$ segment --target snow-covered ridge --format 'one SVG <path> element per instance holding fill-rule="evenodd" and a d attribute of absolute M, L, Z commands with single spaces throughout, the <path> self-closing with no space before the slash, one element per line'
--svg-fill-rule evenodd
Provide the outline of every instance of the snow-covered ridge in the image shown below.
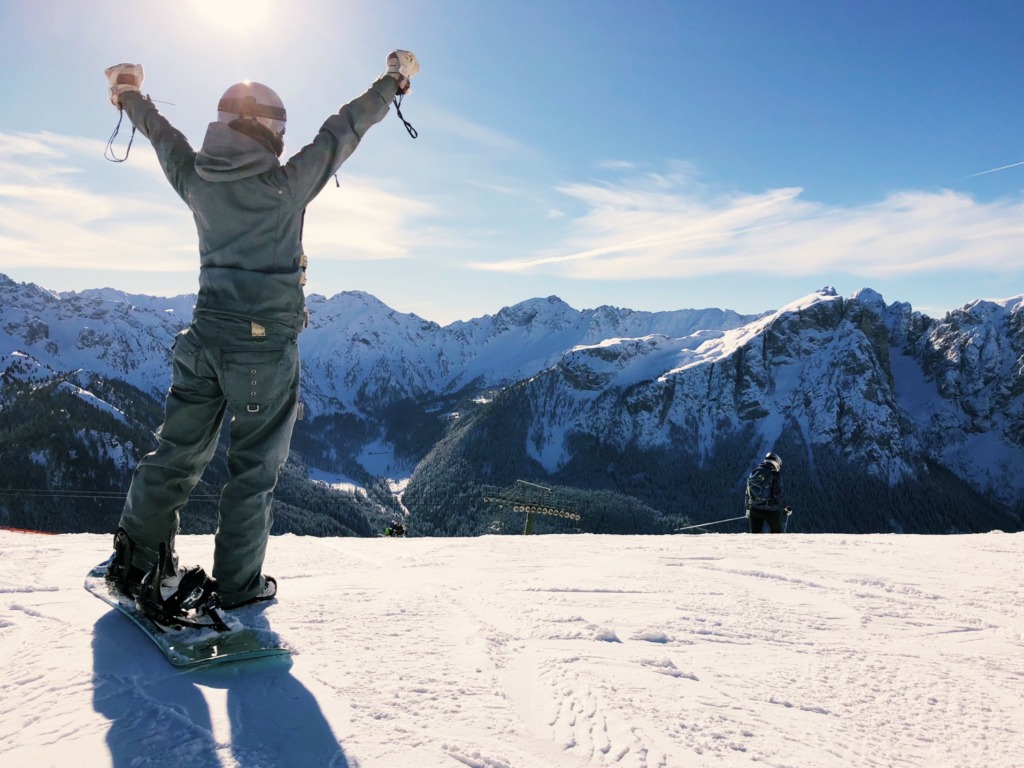
<path fill-rule="evenodd" d="M 569 445 L 574 435 L 596 435 L 603 443 L 620 446 L 666 446 L 681 439 L 706 457 L 723 435 L 754 424 L 763 450 L 771 449 L 787 430 L 799 430 L 806 444 L 827 446 L 891 484 L 917 475 L 925 458 L 950 468 L 978 489 L 1014 507 L 1024 499 L 1024 383 L 1024 297 L 972 303 L 936 322 L 915 313 L 904 302 L 887 305 L 879 293 L 866 289 L 845 300 L 826 287 L 744 325 L 726 330 L 700 331 L 676 339 L 660 336 L 612 340 L 571 349 L 556 367 L 531 383 L 531 421 L 527 451 L 551 473 L 563 468 L 573 457 Z"/>
<path fill-rule="evenodd" d="M 765 451 L 789 431 L 797 429 L 807 445 L 825 446 L 892 483 L 919 473 L 924 459 L 940 463 L 983 492 L 1011 506 L 1024 503 L 1024 296 L 972 302 L 936 321 L 866 288 L 845 299 L 828 286 L 758 317 L 717 309 L 649 313 L 611 307 L 577 311 L 555 296 L 528 300 L 486 316 L 441 327 L 412 314 L 396 312 L 365 292 L 351 291 L 331 297 L 309 296 L 312 324 L 301 336 L 306 419 L 346 412 L 368 424 L 366 440 L 350 458 L 365 465 L 368 456 L 392 455 L 382 420 L 391 405 L 405 401 L 436 408 L 439 420 L 451 405 L 440 399 L 457 395 L 482 404 L 499 388 L 528 381 L 532 406 L 525 451 L 551 472 L 572 461 L 571 436 L 584 434 L 611 446 L 656 446 L 684 440 L 698 455 L 707 456 L 721 435 L 753 427 Z M 167 387 L 170 342 L 189 319 L 193 296 L 160 299 L 103 289 L 59 294 L 31 285 L 18 285 L 0 275 L 0 371 L 24 379 L 77 369 L 103 378 L 122 379 L 160 399 Z"/>
<path fill-rule="evenodd" d="M 345 292 L 329 299 L 315 294 L 307 298 L 313 322 L 301 338 L 304 366 L 304 395 L 309 413 L 314 416 L 342 407 L 360 414 L 400 397 L 421 398 L 458 391 L 470 385 L 483 389 L 510 384 L 557 364 L 565 352 L 576 346 L 599 343 L 614 337 L 635 337 L 657 334 L 680 336 L 705 328 L 734 328 L 753 318 L 722 310 L 684 310 L 654 313 L 607 307 L 578 311 L 556 297 L 528 300 L 486 316 L 467 321 L 459 321 L 443 327 L 412 314 L 398 313 L 363 292 Z"/>
<path fill-rule="evenodd" d="M 363 291 L 348 291 L 329 298 L 313 294 L 307 299 L 312 325 L 303 333 L 304 387 L 308 415 L 314 416 L 340 406 L 358 411 L 368 403 L 405 396 L 417 397 L 456 390 L 478 380 L 486 387 L 519 380 L 557 363 L 562 354 L 574 345 L 600 342 L 613 336 L 639 336 L 657 332 L 676 337 L 705 327 L 737 327 L 751 318 L 720 309 L 651 313 L 608 307 L 577 311 L 555 297 L 528 300 L 491 315 L 442 327 L 412 314 L 398 313 Z M 194 295 L 165 298 L 129 294 L 111 289 L 56 293 L 31 284 L 17 284 L 0 274 L 0 355 L 19 351 L 56 370 L 86 369 L 101 375 L 125 378 L 155 395 L 164 392 L 170 345 L 174 335 L 190 321 Z"/>

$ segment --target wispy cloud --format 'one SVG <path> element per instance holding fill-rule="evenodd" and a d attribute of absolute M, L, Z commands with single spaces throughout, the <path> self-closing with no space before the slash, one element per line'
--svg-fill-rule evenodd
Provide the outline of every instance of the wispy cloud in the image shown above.
<path fill-rule="evenodd" d="M 488 126 L 475 122 L 441 109 L 435 109 L 430 112 L 429 121 L 433 132 L 446 134 L 457 140 L 492 152 L 521 155 L 535 153 L 529 147 L 511 136 Z"/>
<path fill-rule="evenodd" d="M 519 179 L 519 185 L 501 184 L 491 181 L 481 181 L 473 179 L 466 179 L 465 183 L 469 186 L 509 198 L 510 203 L 507 210 L 523 209 L 522 204 L 527 203 L 525 210 L 532 208 L 540 211 L 542 220 L 555 220 L 564 218 L 567 214 L 559 208 L 552 205 L 551 195 L 543 196 L 538 194 L 537 185 L 530 183 L 529 179 Z M 545 188 L 544 192 L 550 192 L 550 188 Z"/>
<path fill-rule="evenodd" d="M 424 217 L 435 213 L 433 206 L 378 187 L 366 179 L 347 174 L 340 187 L 328 186 L 309 207 L 303 241 L 304 248 L 311 258 L 323 258 L 329 260 L 376 260 L 405 258 L 434 238 L 426 230 L 404 226 L 409 220 Z"/>
<path fill-rule="evenodd" d="M 638 167 L 636 162 L 625 160 L 606 160 L 597 162 L 597 167 L 604 170 L 627 171 L 633 171 Z"/>
<path fill-rule="evenodd" d="M 952 191 L 906 191 L 872 204 L 843 207 L 805 200 L 801 188 L 779 188 L 755 194 L 712 195 L 691 185 L 687 177 L 668 174 L 613 184 L 566 184 L 558 191 L 584 204 L 586 213 L 568 223 L 560 245 L 523 259 L 473 264 L 478 269 L 517 273 L 546 272 L 572 278 L 615 280 L 689 277 L 770 269 L 776 275 L 803 276 L 836 269 L 869 278 L 966 268 L 1002 271 L 1020 263 L 1024 233 L 1024 199 L 1008 199 L 984 204 Z"/>
<path fill-rule="evenodd" d="M 110 271 L 122 273 L 195 273 L 198 267 L 195 230 L 191 214 L 168 187 L 151 148 L 143 145 L 133 148 L 129 161 L 114 168 L 118 180 L 112 183 L 110 169 L 102 160 L 103 142 L 49 133 L 0 134 L 0 272 L 32 268 Z M 441 238 L 432 230 L 407 226 L 408 221 L 432 212 L 431 205 L 348 175 L 340 188 L 329 187 L 310 208 L 304 239 L 310 253 L 325 259 L 369 260 L 402 258 L 421 244 Z"/>
<path fill-rule="evenodd" d="M 188 213 L 182 206 L 173 207 L 157 197 L 147 198 L 120 192 L 102 193 L 90 188 L 86 167 L 102 155 L 103 143 L 48 133 L 26 135 L 0 135 L 0 216 L 0 269 L 51 268 L 176 272 L 195 269 L 194 260 L 182 260 L 182 254 L 195 248 Z M 148 167 L 144 161 L 138 168 Z"/>

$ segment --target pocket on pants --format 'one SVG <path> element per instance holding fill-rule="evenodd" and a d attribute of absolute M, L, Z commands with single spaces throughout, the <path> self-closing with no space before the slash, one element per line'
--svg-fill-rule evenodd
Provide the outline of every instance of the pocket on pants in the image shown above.
<path fill-rule="evenodd" d="M 273 408 L 286 399 L 293 385 L 296 357 L 294 350 L 287 347 L 255 348 L 222 349 L 222 361 L 225 393 L 236 417 L 248 415 L 257 416 Z"/>
<path fill-rule="evenodd" d="M 210 363 L 202 347 L 194 337 L 192 330 L 188 328 L 178 333 L 172 344 L 172 389 L 180 393 L 188 392 L 203 397 L 219 396 L 220 391 L 217 372 Z"/>

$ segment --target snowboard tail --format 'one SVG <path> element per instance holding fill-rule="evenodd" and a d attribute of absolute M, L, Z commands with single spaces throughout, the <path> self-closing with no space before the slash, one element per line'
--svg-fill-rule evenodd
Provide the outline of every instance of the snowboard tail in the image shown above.
<path fill-rule="evenodd" d="M 106 583 L 106 563 L 91 569 L 85 580 L 85 589 L 127 617 L 157 646 L 172 665 L 179 668 L 194 668 L 232 661 L 290 655 L 291 650 L 281 643 L 276 634 L 269 631 L 261 631 L 246 626 L 234 615 L 226 616 L 229 632 L 219 632 L 211 628 L 196 628 L 166 629 L 157 624 L 137 608 L 134 601 L 110 589 Z"/>

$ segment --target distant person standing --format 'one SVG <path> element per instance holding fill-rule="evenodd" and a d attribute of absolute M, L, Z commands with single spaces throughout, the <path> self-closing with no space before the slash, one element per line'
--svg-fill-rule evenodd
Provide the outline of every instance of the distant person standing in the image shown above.
<path fill-rule="evenodd" d="M 759 466 L 754 469 L 747 478 L 745 501 L 746 516 L 749 521 L 749 532 L 759 534 L 764 532 L 764 526 L 767 524 L 771 533 L 784 533 L 790 509 L 784 504 L 783 487 L 781 476 L 782 459 L 774 452 L 768 452 Z"/>

